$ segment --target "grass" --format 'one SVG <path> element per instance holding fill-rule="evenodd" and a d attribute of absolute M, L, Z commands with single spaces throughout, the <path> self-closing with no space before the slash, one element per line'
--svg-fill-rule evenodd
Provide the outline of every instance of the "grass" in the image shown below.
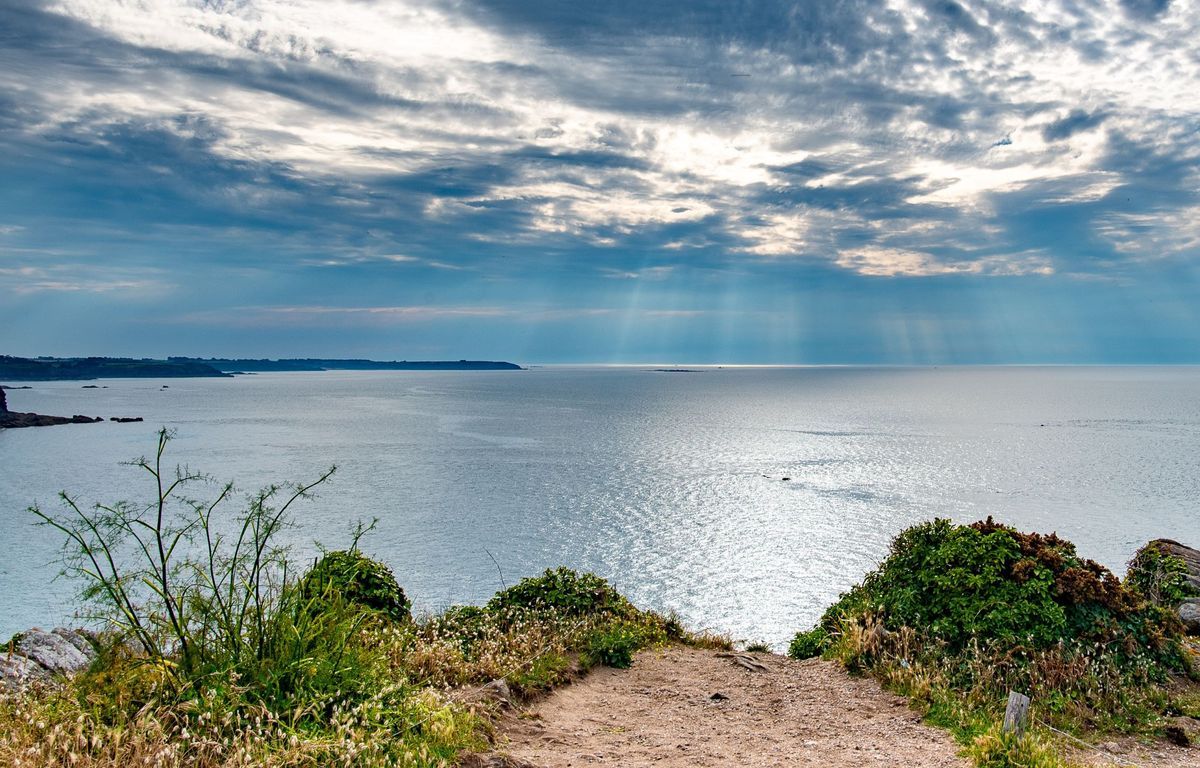
<path fill-rule="evenodd" d="M 196 766 L 202 768 L 241 766 L 431 766 L 448 764 L 458 752 L 487 748 L 493 713 L 488 704 L 471 695 L 472 689 L 502 677 L 516 697 L 527 700 L 577 677 L 593 664 L 627 666 L 637 649 L 693 638 L 668 634 L 669 619 L 635 609 L 619 618 L 603 614 L 587 617 L 509 607 L 504 609 L 461 608 L 399 624 L 376 618 L 361 624 L 351 642 L 355 657 L 341 673 L 354 684 L 340 690 L 317 684 L 265 696 L 259 681 L 231 674 L 181 686 L 174 670 L 124 646 L 108 649 L 93 669 L 73 679 L 0 697 L 0 764 L 8 766 Z M 701 636 L 693 642 L 720 645 L 720 641 Z"/>

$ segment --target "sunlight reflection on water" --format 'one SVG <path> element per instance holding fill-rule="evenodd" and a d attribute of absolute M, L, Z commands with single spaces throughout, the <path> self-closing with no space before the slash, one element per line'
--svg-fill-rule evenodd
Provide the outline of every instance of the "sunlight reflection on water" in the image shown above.
<path fill-rule="evenodd" d="M 62 414 L 143 415 L 145 424 L 105 424 L 0 432 L 0 589 L 0 637 L 28 626 L 65 621 L 70 584 L 52 583 L 55 539 L 30 526 L 24 508 L 35 501 L 48 507 L 63 487 L 84 501 L 144 497 L 144 479 L 118 463 L 150 451 L 160 423 L 178 430 L 171 457 L 251 490 L 274 480 L 310 480 L 331 463 L 340 466 L 335 482 L 299 511 L 301 525 L 290 534 L 301 555 L 310 556 L 314 539 L 337 547 L 354 519 L 382 519 L 363 547 L 390 564 L 420 610 L 485 600 L 501 581 L 485 549 L 499 561 L 507 582 L 560 563 L 608 576 L 642 606 L 676 610 L 691 624 L 781 645 L 878 560 L 900 528 L 936 515 L 967 521 L 990 515 L 1028 529 L 1055 530 L 1119 573 L 1137 545 L 1158 535 L 1200 542 L 1200 368 L 710 369 L 698 374 L 665 374 L 630 368 L 546 368 L 523 372 L 266 374 L 217 380 L 137 381 L 107 380 L 107 389 L 83 390 L 78 382 L 41 383 L 10 394 L 13 409 Z"/>

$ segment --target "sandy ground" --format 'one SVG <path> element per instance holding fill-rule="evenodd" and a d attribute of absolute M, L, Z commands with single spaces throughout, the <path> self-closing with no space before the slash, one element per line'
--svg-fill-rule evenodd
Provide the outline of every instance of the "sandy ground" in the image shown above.
<path fill-rule="evenodd" d="M 483 765 L 549 768 L 610 766 L 674 768 L 716 766 L 818 766 L 825 768 L 893 766 L 909 768 L 969 767 L 949 733 L 924 724 L 903 698 L 884 692 L 873 680 L 851 677 L 837 664 L 815 660 L 799 662 L 771 654 L 749 655 L 766 669 L 752 672 L 714 651 L 675 647 L 640 654 L 630 670 L 598 669 L 504 722 L 493 757 Z M 1075 753 L 1074 760 L 1095 766 L 1138 765 L 1147 768 L 1200 768 L 1200 749 L 1182 749 L 1159 743 L 1148 747 L 1129 742 Z"/>
<path fill-rule="evenodd" d="M 640 654 L 629 671 L 602 669 L 544 699 L 506 728 L 499 750 L 521 761 L 547 768 L 586 766 L 657 766 L 661 768 L 715 766 L 930 766 L 966 766 L 949 734 L 923 724 L 902 698 L 882 692 L 873 681 L 850 678 L 838 665 L 820 661 L 797 662 L 769 654 L 753 654 L 767 669 L 753 672 L 713 652 L 676 647 Z"/>

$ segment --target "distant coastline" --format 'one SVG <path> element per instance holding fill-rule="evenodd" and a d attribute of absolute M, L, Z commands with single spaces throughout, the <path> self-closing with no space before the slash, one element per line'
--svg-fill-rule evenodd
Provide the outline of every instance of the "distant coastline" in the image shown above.
<path fill-rule="evenodd" d="M 504 361 L 459 360 L 455 361 L 378 361 L 366 359 L 336 359 L 314 358 L 273 359 L 242 359 L 170 357 L 167 361 L 206 365 L 224 373 L 241 372 L 280 372 L 346 370 L 439 370 L 447 371 L 474 370 L 524 370 L 519 365 Z"/>
<path fill-rule="evenodd" d="M 359 359 L 344 360 L 308 358 L 304 359 L 235 359 L 170 357 L 165 360 L 97 357 L 77 358 L 26 358 L 0 355 L 0 380 L 25 381 L 91 380 L 106 378 L 202 378 L 231 377 L 235 372 L 265 372 L 347 370 L 415 370 L 419 371 L 496 370 L 523 370 L 519 365 L 501 361 L 378 361 Z"/>

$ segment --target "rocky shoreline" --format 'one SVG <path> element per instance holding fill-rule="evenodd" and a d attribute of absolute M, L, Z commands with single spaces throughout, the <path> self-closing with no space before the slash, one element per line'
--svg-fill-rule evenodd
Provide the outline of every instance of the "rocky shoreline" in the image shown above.
<path fill-rule="evenodd" d="M 51 426 L 67 424 L 76 424 L 97 423 L 105 420 L 100 417 L 91 417 L 80 415 L 68 417 L 51 416 L 31 413 L 9 411 L 4 390 L 0 388 L 0 429 Z"/>

